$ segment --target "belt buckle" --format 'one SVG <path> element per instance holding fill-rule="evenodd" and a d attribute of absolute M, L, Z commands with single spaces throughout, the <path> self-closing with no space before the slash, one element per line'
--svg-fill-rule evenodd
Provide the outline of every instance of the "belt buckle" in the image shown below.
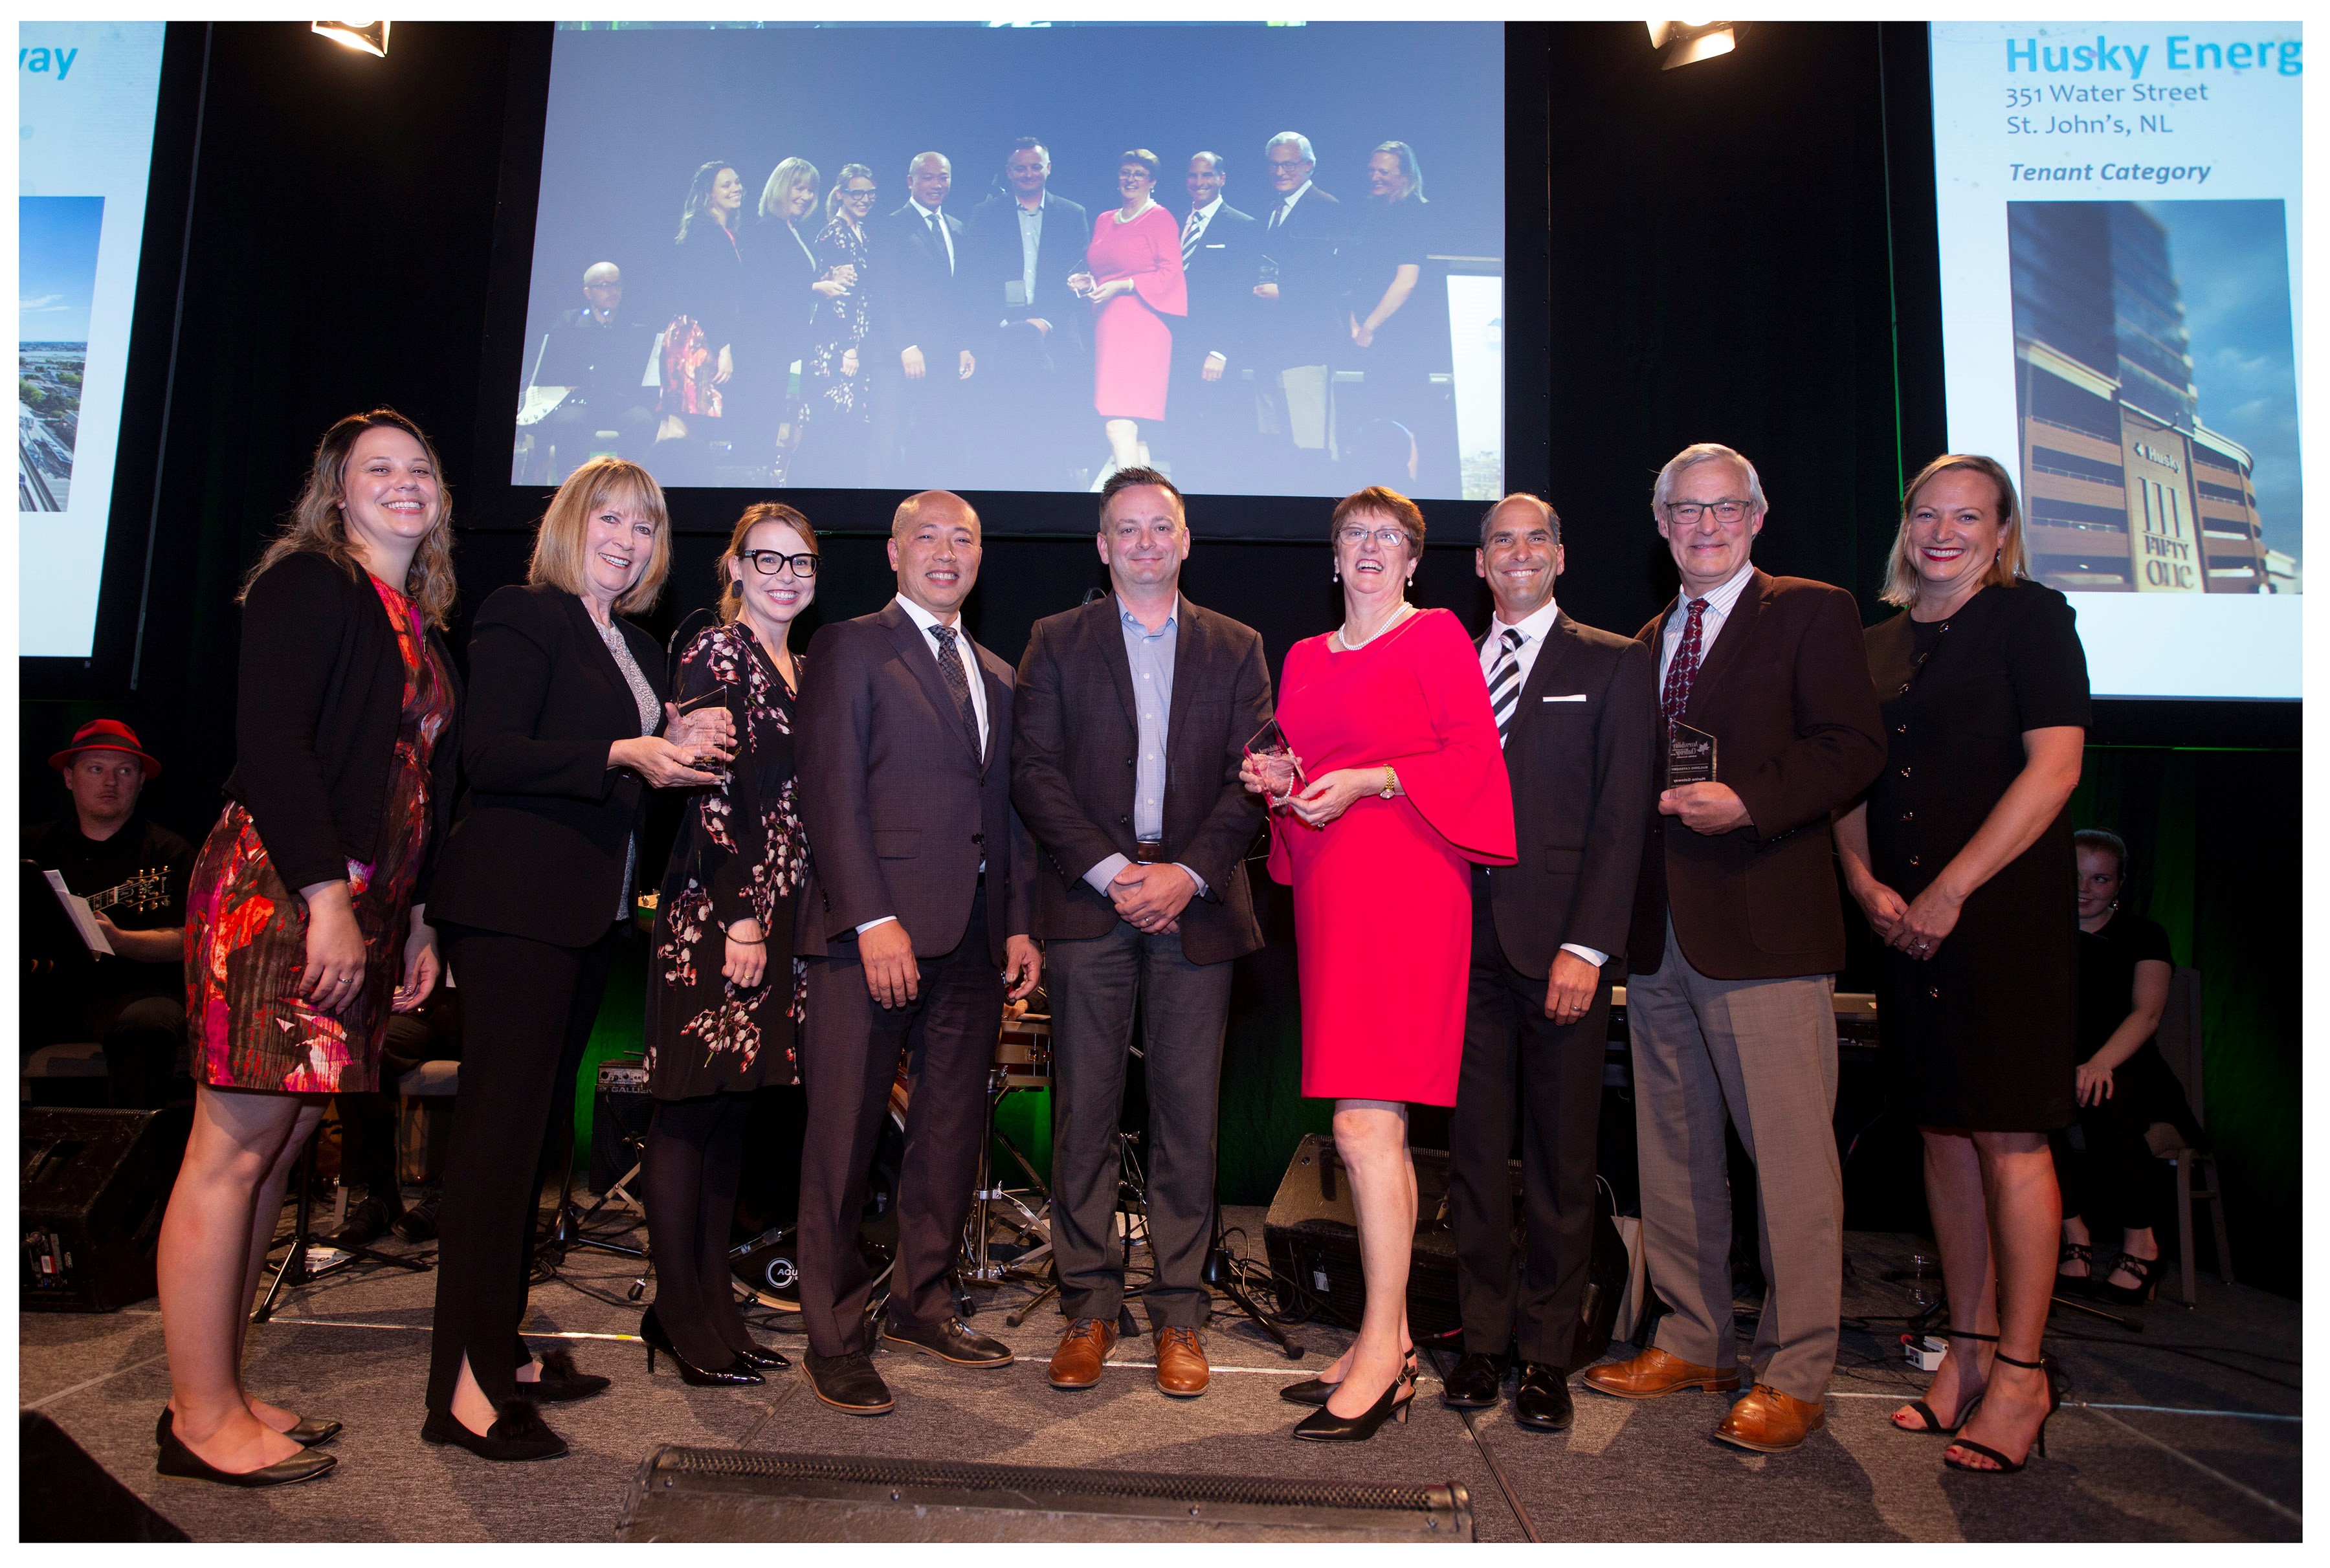
<path fill-rule="evenodd" d="M 1169 859 L 1166 844 L 1161 841 L 1135 841 L 1135 864 L 1151 864 L 1163 863 Z"/>

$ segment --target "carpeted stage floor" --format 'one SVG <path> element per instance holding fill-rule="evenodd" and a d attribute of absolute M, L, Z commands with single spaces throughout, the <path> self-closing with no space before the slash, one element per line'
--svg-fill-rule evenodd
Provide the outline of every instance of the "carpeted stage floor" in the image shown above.
<path fill-rule="evenodd" d="M 277 1321 L 251 1330 L 250 1374 L 254 1388 L 291 1408 L 345 1420 L 338 1470 L 323 1481 L 253 1494 L 156 1476 L 152 1424 L 168 1393 L 160 1324 L 152 1300 L 113 1316 L 20 1315 L 20 1403 L 43 1409 L 112 1472 L 198 1541 L 609 1541 L 639 1460 L 664 1443 L 1296 1478 L 1463 1483 L 1482 1540 L 2299 1540 L 2301 1528 L 2300 1314 L 2297 1302 L 2204 1279 L 2199 1309 L 2154 1305 L 2135 1334 L 2059 1308 L 2050 1343 L 2075 1381 L 2050 1431 L 2051 1456 L 2014 1478 L 1945 1472 L 1939 1440 L 1899 1434 L 1886 1415 L 1922 1381 L 1885 1355 L 1908 1308 L 1902 1286 L 1881 1278 L 1907 1260 L 1910 1237 L 1852 1234 L 1846 1309 L 1871 1321 L 1847 1333 L 1825 1431 L 1792 1455 L 1754 1456 L 1710 1441 L 1719 1396 L 1694 1393 L 1635 1405 L 1578 1391 L 1576 1427 L 1557 1436 L 1517 1430 L 1504 1407 L 1465 1419 L 1440 1406 L 1429 1368 L 1411 1420 L 1361 1445 L 1298 1445 L 1285 1435 L 1301 1412 L 1275 1397 L 1283 1383 L 1312 1374 L 1348 1338 L 1324 1323 L 1293 1331 L 1311 1354 L 1291 1364 L 1244 1320 L 1217 1316 L 1207 1340 L 1217 1377 L 1203 1399 L 1170 1402 L 1154 1392 L 1142 1340 L 1125 1340 L 1100 1388 L 1079 1395 L 1051 1390 L 1042 1374 L 1061 1323 L 1048 1304 L 1016 1330 L 1001 1321 L 1024 1291 L 981 1292 L 977 1327 L 1007 1339 L 1022 1358 L 999 1372 L 961 1371 L 886 1352 L 878 1360 L 900 1403 L 886 1418 L 851 1419 L 816 1402 L 797 1367 L 745 1393 L 686 1388 L 669 1367 L 647 1377 L 628 1259 L 581 1252 L 562 1280 L 535 1288 L 528 1333 L 568 1335 L 582 1365 L 618 1380 L 599 1398 L 547 1411 L 574 1451 L 548 1464 L 497 1466 L 419 1440 L 432 1276 L 365 1265 L 293 1293 Z M 802 1339 L 768 1314 L 762 1336 L 797 1359 Z M 1259 1253 L 1262 1210 L 1228 1211 Z"/>

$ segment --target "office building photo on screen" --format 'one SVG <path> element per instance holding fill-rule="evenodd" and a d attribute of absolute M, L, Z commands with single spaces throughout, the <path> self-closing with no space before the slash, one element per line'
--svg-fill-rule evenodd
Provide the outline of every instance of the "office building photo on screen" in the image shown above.
<path fill-rule="evenodd" d="M 548 486 L 600 452 L 637 459 L 667 486 L 1096 491 L 1116 468 L 1152 465 L 1191 493 L 1311 496 L 1387 482 L 1424 498 L 1491 498 L 1503 492 L 1504 61 L 1499 24 L 560 24 L 554 39 L 520 382 L 512 391 L 514 483 Z"/>

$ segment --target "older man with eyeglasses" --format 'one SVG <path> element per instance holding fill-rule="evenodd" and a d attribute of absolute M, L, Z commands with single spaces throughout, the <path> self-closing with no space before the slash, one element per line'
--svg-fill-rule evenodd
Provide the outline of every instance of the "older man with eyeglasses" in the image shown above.
<path fill-rule="evenodd" d="M 1729 1265 L 1732 1223 L 1724 1130 L 1727 1115 L 1756 1166 L 1766 1297 L 1750 1355 L 1754 1388 L 1732 1405 L 1713 1435 L 1732 1445 L 1769 1453 L 1796 1448 L 1821 1426 L 1841 1315 L 1842 1201 L 1841 1168 L 1831 1124 L 1838 1080 L 1833 980 L 1844 960 L 1844 930 L 1831 847 L 1830 814 L 1861 796 L 1884 764 L 1885 746 L 1853 597 L 1831 584 L 1762 572 L 1749 558 L 1767 510 L 1756 468 L 1729 447 L 1700 442 L 1675 455 L 1657 477 L 1652 509 L 1681 575 L 1678 597 L 1637 634 L 1658 665 L 1662 769 L 1628 941 L 1627 1009 L 1633 1053 L 1643 1234 L 1651 1278 L 1668 1310 L 1651 1349 L 1586 1374 L 1586 1386 L 1625 1399 L 1739 1387 Z"/>

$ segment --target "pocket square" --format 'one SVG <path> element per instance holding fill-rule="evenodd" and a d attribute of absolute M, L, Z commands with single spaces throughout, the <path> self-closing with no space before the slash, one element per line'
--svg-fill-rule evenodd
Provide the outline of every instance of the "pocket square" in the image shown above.
<path fill-rule="evenodd" d="M 1545 695 L 1540 700 L 1546 703 L 1582 703 L 1588 700 L 1587 694 L 1573 694 L 1561 695 Z"/>

